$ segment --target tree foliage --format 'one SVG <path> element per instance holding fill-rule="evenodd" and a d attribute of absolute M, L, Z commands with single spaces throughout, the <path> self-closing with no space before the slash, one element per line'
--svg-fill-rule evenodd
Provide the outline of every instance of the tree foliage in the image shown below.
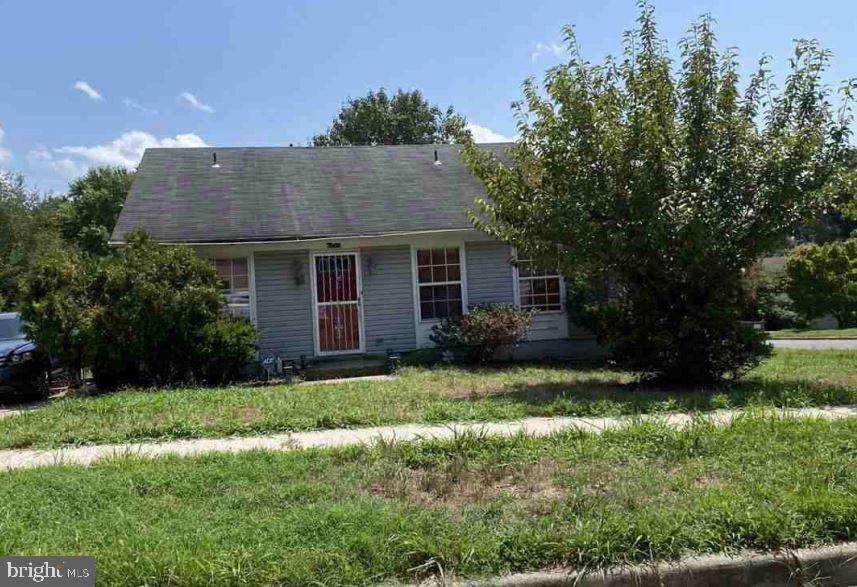
<path fill-rule="evenodd" d="M 182 381 L 217 381 L 237 377 L 239 368 L 252 356 L 255 330 L 250 323 L 225 316 L 220 311 L 222 302 L 217 275 L 210 263 L 201 259 L 189 248 L 156 245 L 145 233 L 137 232 L 129 236 L 127 245 L 110 257 L 96 258 L 71 249 L 40 258 L 30 272 L 21 309 L 30 337 L 42 348 L 71 368 L 91 367 L 99 388 L 111 389 L 123 384 L 167 384 Z"/>
<path fill-rule="evenodd" d="M 314 146 L 380 145 L 450 143 L 464 130 L 465 119 L 450 106 L 445 112 L 436 105 L 430 105 L 419 90 L 407 91 L 400 90 L 390 98 L 383 88 L 376 92 L 371 90 L 366 96 L 348 99 L 326 133 L 313 137 Z"/>
<path fill-rule="evenodd" d="M 120 214 L 134 178 L 134 172 L 121 167 L 102 166 L 90 169 L 84 176 L 74 180 L 70 184 L 67 199 L 69 203 L 61 225 L 61 232 L 64 239 L 91 255 L 106 255 L 109 251 L 109 238 Z"/>
<path fill-rule="evenodd" d="M 786 261 L 787 289 L 798 311 L 810 319 L 830 314 L 835 317 L 840 328 L 857 326 L 857 236 L 846 241 L 821 244 L 807 244 L 796 247 L 789 254 Z"/>
<path fill-rule="evenodd" d="M 831 197 L 825 208 L 813 218 L 798 227 L 794 235 L 795 239 L 800 243 L 810 242 L 819 243 L 846 240 L 857 228 L 857 149 L 851 149 L 845 154 L 844 172 L 830 188 Z"/>
<path fill-rule="evenodd" d="M 472 218 L 478 228 L 533 255 L 545 266 L 556 266 L 576 283 L 608 284 L 609 297 L 588 296 L 587 306 L 602 339 L 612 345 L 616 359 L 625 366 L 668 382 L 710 383 L 729 373 L 737 375 L 768 352 L 760 337 L 736 324 L 746 301 L 741 272 L 825 206 L 848 147 L 851 83 L 846 84 L 842 108 L 836 112 L 830 104 L 831 90 L 821 81 L 830 55 L 814 41 L 798 40 L 783 87 L 776 89 L 765 58 L 742 91 L 735 50 L 718 50 L 711 18 L 702 17 L 679 43 L 681 59 L 675 69 L 657 29 L 651 6 L 642 3 L 637 29 L 626 33 L 624 56 L 595 66 L 582 58 L 571 27 L 565 29 L 570 61 L 547 71 L 541 88 L 532 78 L 524 83 L 524 99 L 515 105 L 520 137 L 503 160 L 469 142 L 464 157 L 489 194 Z"/>
<path fill-rule="evenodd" d="M 52 197 L 43 197 L 26 187 L 22 176 L 7 174 L 0 174 L 0 310 L 13 308 L 19 298 L 18 283 L 21 276 L 30 265 L 33 259 L 43 251 L 61 247 L 57 228 L 60 221 L 62 200 Z"/>

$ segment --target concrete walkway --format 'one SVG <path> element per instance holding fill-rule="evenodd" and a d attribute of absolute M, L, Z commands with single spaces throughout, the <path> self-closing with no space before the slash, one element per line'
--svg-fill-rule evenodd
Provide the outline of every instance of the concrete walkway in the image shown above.
<path fill-rule="evenodd" d="M 838 350 L 857 350 L 857 339 L 772 339 L 770 341 L 775 348 L 795 348 L 800 349 L 823 350 L 833 349 Z"/>
<path fill-rule="evenodd" d="M 38 408 L 46 405 L 47 401 L 38 401 L 36 402 L 30 402 L 4 405 L 0 405 L 0 419 L 7 417 L 18 415 L 24 412 Z"/>
<path fill-rule="evenodd" d="M 89 464 L 104 458 L 127 455 L 150 457 L 169 455 L 189 456 L 213 452 L 240 452 L 254 450 L 289 450 L 319 447 L 334 447 L 358 444 L 369 444 L 381 439 L 388 441 L 403 441 L 434 438 L 452 438 L 456 433 L 469 432 L 506 436 L 522 432 L 537 436 L 546 436 L 561 430 L 574 429 L 596 433 L 625 426 L 634 421 L 658 421 L 674 426 L 685 426 L 694 420 L 693 414 L 677 414 L 611 418 L 590 418 L 570 417 L 536 418 L 504 422 L 451 423 L 444 425 L 422 425 L 416 424 L 353 429 L 338 429 L 280 434 L 267 436 L 180 440 L 176 441 L 85 446 L 46 450 L 0 450 L 0 470 L 4 470 L 64 464 Z M 777 416 L 793 416 L 838 419 L 857 416 L 857 406 L 769 410 L 765 412 Z M 710 412 L 701 416 L 719 425 L 725 425 L 743 411 L 735 410 Z"/>

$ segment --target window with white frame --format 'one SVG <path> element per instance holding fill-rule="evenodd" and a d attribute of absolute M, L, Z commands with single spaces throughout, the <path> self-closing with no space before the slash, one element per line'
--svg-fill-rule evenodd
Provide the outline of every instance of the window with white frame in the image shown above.
<path fill-rule="evenodd" d="M 244 257 L 218 258 L 214 260 L 216 270 L 221 282 L 221 293 L 223 297 L 226 312 L 237 317 L 251 319 L 248 258 Z"/>
<path fill-rule="evenodd" d="M 420 249 L 416 251 L 417 278 L 421 320 L 433 320 L 457 316 L 461 316 L 463 310 L 460 251 L 458 247 L 448 248 Z"/>
<path fill-rule="evenodd" d="M 518 279 L 519 304 L 521 308 L 542 311 L 562 311 L 561 281 L 560 275 L 555 271 L 544 270 L 536 266 L 532 259 L 520 259 L 516 262 Z"/>

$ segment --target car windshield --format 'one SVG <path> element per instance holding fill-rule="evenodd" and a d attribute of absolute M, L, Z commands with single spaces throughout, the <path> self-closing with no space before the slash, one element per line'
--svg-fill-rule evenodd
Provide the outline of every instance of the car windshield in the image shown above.
<path fill-rule="evenodd" d="M 21 328 L 21 324 L 19 316 L 15 314 L 5 314 L 0 316 L 0 340 L 23 339 L 24 335 Z"/>

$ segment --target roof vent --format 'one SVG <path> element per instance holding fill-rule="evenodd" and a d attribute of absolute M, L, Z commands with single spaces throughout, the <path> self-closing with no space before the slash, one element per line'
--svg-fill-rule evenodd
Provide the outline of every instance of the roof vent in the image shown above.
<path fill-rule="evenodd" d="M 435 148 L 434 153 L 434 165 L 438 166 L 442 165 L 442 163 L 439 159 L 438 156 L 438 152 Z"/>
<path fill-rule="evenodd" d="M 220 168 L 220 166 L 217 162 L 217 156 L 215 151 L 214 153 L 212 153 L 213 158 L 213 162 L 211 166 L 211 168 L 218 169 Z"/>

